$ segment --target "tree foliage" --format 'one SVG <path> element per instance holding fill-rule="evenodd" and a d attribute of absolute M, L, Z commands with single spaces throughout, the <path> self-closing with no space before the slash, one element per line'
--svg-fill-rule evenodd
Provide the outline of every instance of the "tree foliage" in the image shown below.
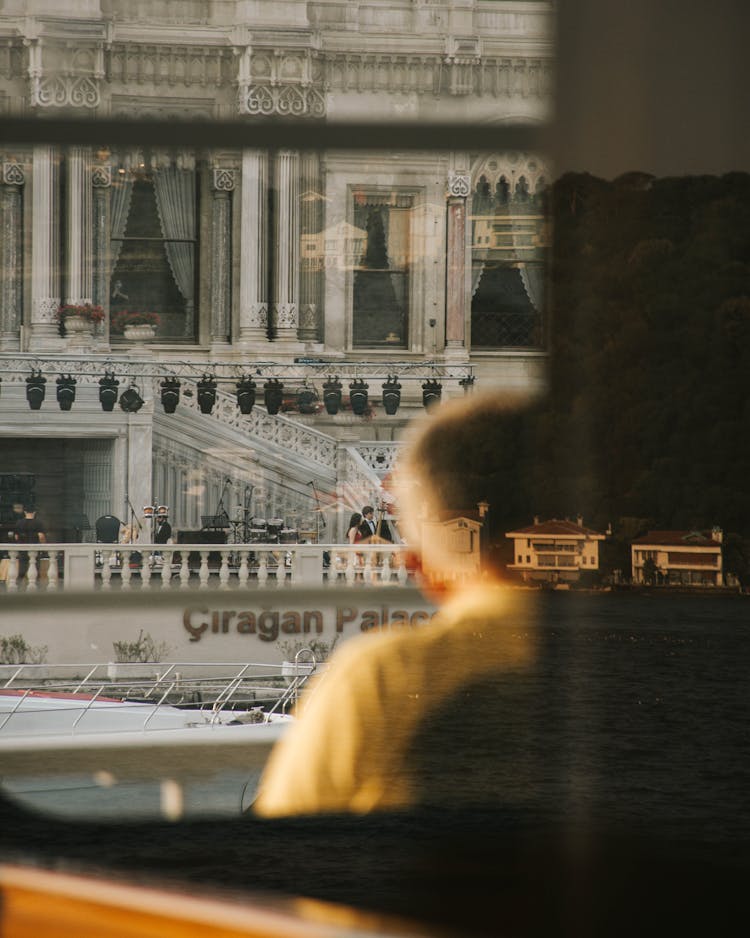
<path fill-rule="evenodd" d="M 535 514 L 573 517 L 578 513 L 599 530 L 635 518 L 650 526 L 666 528 L 705 528 L 715 524 L 750 539 L 750 394 L 750 174 L 656 179 L 636 172 L 609 183 L 586 174 L 566 174 L 555 183 L 550 194 L 555 234 L 551 265 L 550 395 L 530 416 L 532 453 L 520 447 L 518 455 L 526 470 L 516 481 L 527 493 L 514 496 L 519 507 L 533 503 Z"/>

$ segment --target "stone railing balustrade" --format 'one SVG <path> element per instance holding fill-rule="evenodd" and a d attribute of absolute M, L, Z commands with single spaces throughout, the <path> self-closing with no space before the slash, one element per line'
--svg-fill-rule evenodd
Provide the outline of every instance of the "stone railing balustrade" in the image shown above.
<path fill-rule="evenodd" d="M 406 566 L 404 545 L 272 544 L 195 545 L 109 544 L 78 544 L 8 545 L 8 561 L 5 580 L 0 582 L 0 591 L 25 591 L 79 589 L 117 590 L 239 588 L 332 585 L 412 585 L 412 573 Z"/>

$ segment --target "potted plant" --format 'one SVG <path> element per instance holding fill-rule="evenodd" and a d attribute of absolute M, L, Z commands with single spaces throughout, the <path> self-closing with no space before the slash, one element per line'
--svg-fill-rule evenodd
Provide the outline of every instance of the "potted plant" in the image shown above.
<path fill-rule="evenodd" d="M 154 312 L 123 311 L 114 315 L 111 322 L 111 332 L 123 335 L 127 341 L 144 341 L 154 338 L 159 321 L 159 315 Z"/>
<path fill-rule="evenodd" d="M 57 321 L 63 324 L 66 334 L 84 334 L 92 335 L 96 324 L 104 321 L 104 311 L 102 306 L 89 303 L 76 304 L 70 303 L 59 306 L 56 312 Z"/>

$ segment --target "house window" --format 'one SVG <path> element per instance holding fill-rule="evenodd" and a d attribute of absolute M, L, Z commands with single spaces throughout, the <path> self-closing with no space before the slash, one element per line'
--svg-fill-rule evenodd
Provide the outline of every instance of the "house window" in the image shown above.
<path fill-rule="evenodd" d="M 353 244 L 361 244 L 361 251 L 353 253 L 352 310 L 352 343 L 355 348 L 368 347 L 403 348 L 408 347 L 409 325 L 411 252 L 411 223 L 414 198 L 411 194 L 398 192 L 376 193 L 356 190 L 353 197 Z"/>
<path fill-rule="evenodd" d="M 139 154 L 122 156 L 115 171 L 111 192 L 110 215 L 110 314 L 112 338 L 115 342 L 122 334 L 121 315 L 125 312 L 156 312 L 159 316 L 157 337 L 172 342 L 195 342 L 197 319 L 196 313 L 198 240 L 197 235 L 197 178 L 192 157 L 150 157 Z"/>

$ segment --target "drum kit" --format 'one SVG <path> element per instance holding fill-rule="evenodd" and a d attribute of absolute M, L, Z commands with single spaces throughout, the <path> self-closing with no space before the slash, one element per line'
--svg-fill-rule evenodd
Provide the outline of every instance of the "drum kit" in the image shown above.
<path fill-rule="evenodd" d="M 285 527 L 284 520 L 280 518 L 263 519 L 253 517 L 250 522 L 249 529 L 249 543 L 259 544 L 267 543 L 293 544 L 299 541 L 299 533 L 297 529 Z"/>

